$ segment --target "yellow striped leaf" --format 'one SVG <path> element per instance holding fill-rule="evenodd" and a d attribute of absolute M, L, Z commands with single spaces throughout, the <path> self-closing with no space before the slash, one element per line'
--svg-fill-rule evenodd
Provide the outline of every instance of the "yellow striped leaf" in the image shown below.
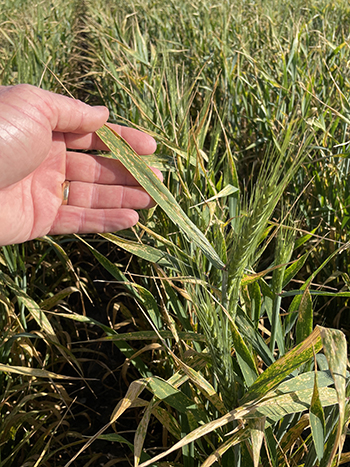
<path fill-rule="evenodd" d="M 105 125 L 96 132 L 99 137 L 107 146 L 110 150 L 112 154 L 102 154 L 103 157 L 113 158 L 119 160 L 153 199 L 166 213 L 173 222 L 181 229 L 184 234 L 202 250 L 204 254 L 213 265 L 219 269 L 223 269 L 225 265 L 204 235 L 193 223 L 184 212 L 176 201 L 174 197 L 166 187 L 158 178 L 154 173 L 135 152 L 123 138 L 106 125 Z"/>

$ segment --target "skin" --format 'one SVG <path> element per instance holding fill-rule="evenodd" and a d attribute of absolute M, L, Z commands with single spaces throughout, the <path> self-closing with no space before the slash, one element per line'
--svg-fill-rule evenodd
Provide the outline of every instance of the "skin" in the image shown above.
<path fill-rule="evenodd" d="M 153 201 L 119 162 L 79 152 L 79 150 L 108 150 L 94 132 L 108 120 L 108 109 L 104 107 L 92 107 L 82 102 L 28 85 L 12 86 L 0 86 L 0 245 L 19 243 L 46 235 L 81 233 L 110 232 L 128 228 L 136 224 L 139 216 L 135 210 L 153 207 Z M 140 155 L 151 154 L 156 150 L 155 140 L 150 136 L 134 129 L 110 124 Z M 62 205 L 62 185 L 65 180 L 71 181 L 68 201 L 68 205 Z M 160 179 L 162 173 L 153 169 Z"/>

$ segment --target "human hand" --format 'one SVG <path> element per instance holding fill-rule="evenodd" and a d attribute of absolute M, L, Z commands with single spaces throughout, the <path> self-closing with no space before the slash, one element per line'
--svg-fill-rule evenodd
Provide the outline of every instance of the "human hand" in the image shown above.
<path fill-rule="evenodd" d="M 19 243 L 48 234 L 60 234 L 110 232 L 129 228 L 138 221 L 137 209 L 149 208 L 154 205 L 152 200 L 131 175 L 118 161 L 81 153 L 71 150 L 109 150 L 94 132 L 108 120 L 108 109 L 104 107 L 93 107 L 73 99 L 28 85 L 0 86 L 0 245 Z M 117 132 L 141 155 L 154 153 L 156 144 L 152 137 L 134 129 L 108 124 Z M 63 182 L 70 181 L 68 203 L 63 205 Z M 153 169 L 161 180 L 160 171 Z"/>

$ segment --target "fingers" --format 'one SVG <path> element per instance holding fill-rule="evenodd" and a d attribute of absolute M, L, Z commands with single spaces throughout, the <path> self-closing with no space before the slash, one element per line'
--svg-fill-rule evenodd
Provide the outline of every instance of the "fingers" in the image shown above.
<path fill-rule="evenodd" d="M 110 185 L 116 185 L 137 186 L 138 184 L 134 178 L 124 167 L 119 161 L 91 155 L 74 152 L 67 152 L 66 167 L 66 178 L 67 180 Z M 159 170 L 152 168 L 154 172 L 161 181 L 163 180 L 162 174 Z"/>
<path fill-rule="evenodd" d="M 71 182 L 69 192 L 68 205 L 96 209 L 118 209 L 122 208 L 141 209 L 147 209 L 153 207 L 155 204 L 149 195 L 139 186 L 130 187 L 126 186 L 100 185 L 91 183 Z"/>
<path fill-rule="evenodd" d="M 51 235 L 62 235 L 74 233 L 97 233 L 112 232 L 129 228 L 138 223 L 138 215 L 135 211 L 128 209 L 90 209 L 72 206 L 60 206 L 58 213 L 49 233 Z"/>
<path fill-rule="evenodd" d="M 45 121 L 40 117 L 43 116 L 48 120 L 52 131 L 62 132 L 86 133 L 95 131 L 99 128 L 107 121 L 109 113 L 107 108 L 99 106 L 93 107 L 73 98 L 54 93 L 26 84 L 22 84 L 15 86 L 10 86 L 0 90 L 3 102 L 7 102 L 14 108 L 20 109 L 23 114 L 45 128 Z"/>
<path fill-rule="evenodd" d="M 106 184 L 131 185 L 137 185 L 135 180 L 119 161 L 96 156 L 89 155 L 75 152 L 67 152 L 66 165 L 66 180 L 77 180 L 83 182 Z"/>
<path fill-rule="evenodd" d="M 134 150 L 134 151 L 140 155 L 146 155 L 153 154 L 157 147 L 157 145 L 153 137 L 140 131 L 135 129 L 114 124 L 108 123 L 109 126 L 127 141 Z M 85 134 L 66 133 L 65 138 L 67 148 L 72 149 L 99 150 L 109 150 L 107 146 L 101 141 L 95 133 Z"/>
<path fill-rule="evenodd" d="M 107 121 L 109 114 L 108 108 L 101 106 L 90 106 L 78 100 L 73 99 L 60 95 L 52 93 L 48 93 L 49 97 L 47 101 L 49 110 L 51 111 L 51 115 L 49 117 L 53 131 L 66 133 L 68 132 L 79 133 L 87 133 L 96 131 L 99 128 Z"/>
<path fill-rule="evenodd" d="M 108 149 L 94 133 L 98 129 L 107 121 L 109 113 L 108 108 L 101 106 L 91 106 L 73 98 L 54 93 L 26 84 L 0 88 L 1 101 L 7 110 L 17 111 L 16 119 L 25 118 L 30 120 L 40 127 L 42 131 L 47 130 L 47 121 L 52 131 L 65 133 L 67 147 L 73 149 L 91 149 L 104 150 Z M 130 144 L 138 154 L 152 154 L 156 148 L 156 142 L 152 137 L 135 129 L 113 124 L 108 124 Z"/>

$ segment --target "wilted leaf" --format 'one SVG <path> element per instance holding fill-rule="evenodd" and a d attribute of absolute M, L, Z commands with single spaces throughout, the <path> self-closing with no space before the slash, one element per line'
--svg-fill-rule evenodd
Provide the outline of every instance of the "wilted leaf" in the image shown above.
<path fill-rule="evenodd" d="M 249 432 L 248 428 L 240 431 L 234 434 L 226 441 L 219 446 L 217 450 L 210 455 L 202 464 L 201 467 L 209 467 L 215 463 L 221 457 L 231 448 L 239 443 L 244 441 L 249 438 Z"/>
<path fill-rule="evenodd" d="M 250 434 L 251 438 L 252 448 L 254 467 L 258 467 L 259 463 L 260 453 L 264 436 L 264 432 L 266 417 L 260 417 L 262 418 L 252 420 L 249 423 Z"/>
<path fill-rule="evenodd" d="M 223 188 L 220 192 L 208 199 L 191 207 L 192 208 L 198 207 L 199 206 L 210 202 L 220 198 L 229 196 L 239 191 L 239 189 L 229 184 Z"/>
<path fill-rule="evenodd" d="M 58 374 L 45 370 L 19 366 L 14 366 L 0 363 L 0 371 L 10 373 L 18 374 L 24 376 L 29 376 L 39 378 L 59 379 L 64 380 L 80 380 L 83 378 L 71 377 Z"/>

